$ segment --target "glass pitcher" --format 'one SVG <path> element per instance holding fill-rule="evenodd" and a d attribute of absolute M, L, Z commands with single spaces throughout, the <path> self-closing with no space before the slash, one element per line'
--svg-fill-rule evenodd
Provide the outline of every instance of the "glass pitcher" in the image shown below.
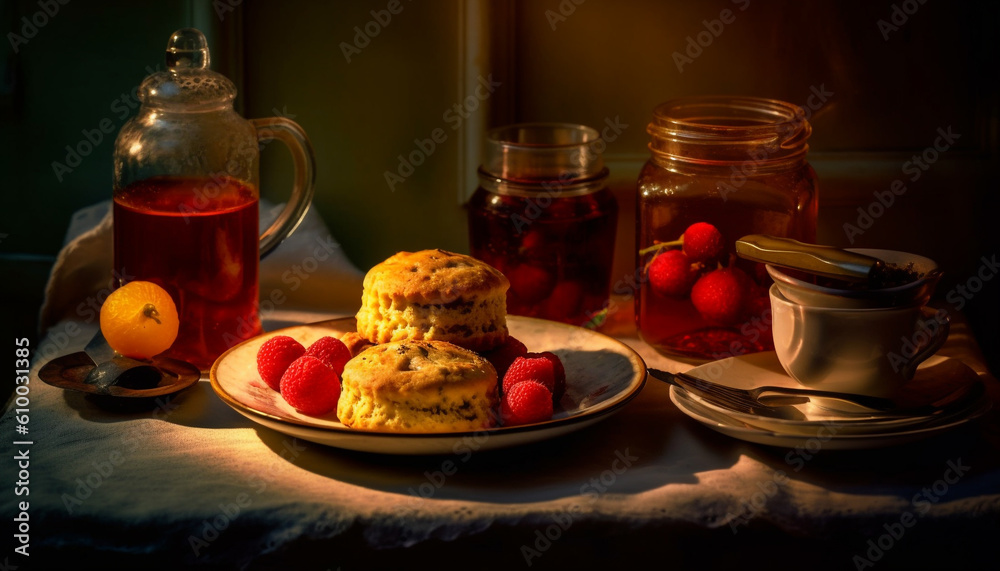
<path fill-rule="evenodd" d="M 258 260 L 272 250 L 299 225 L 311 203 L 315 175 L 313 150 L 302 128 L 284 117 L 245 120 L 232 108 L 237 89 L 227 78 L 209 69 L 210 57 L 205 36 L 196 29 L 180 29 L 171 36 L 166 51 L 166 71 L 153 73 L 142 82 L 138 91 L 141 104 L 138 114 L 122 127 L 114 147 L 114 266 L 115 288 L 135 279 L 154 282 L 168 291 L 177 305 L 180 322 L 178 338 L 166 354 L 192 363 L 205 371 L 224 350 L 261 332 L 258 304 Z M 295 177 L 291 198 L 274 223 L 259 236 L 259 143 L 274 138 L 287 144 L 294 158 Z"/>

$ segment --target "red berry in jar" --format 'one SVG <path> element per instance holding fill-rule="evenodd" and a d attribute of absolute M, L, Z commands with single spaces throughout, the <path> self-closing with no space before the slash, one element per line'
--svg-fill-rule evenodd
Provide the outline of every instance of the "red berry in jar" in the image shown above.
<path fill-rule="evenodd" d="M 716 227 L 706 222 L 697 222 L 686 229 L 682 237 L 684 253 L 694 262 L 706 262 L 714 260 L 723 252 L 724 244 L 722 235 Z"/>
<path fill-rule="evenodd" d="M 715 270 L 700 277 L 691 289 L 691 300 L 697 310 L 707 321 L 722 325 L 735 325 L 742 320 L 746 307 L 747 288 L 750 281 L 748 277 L 741 269 L 730 267 Z"/>
<path fill-rule="evenodd" d="M 665 296 L 684 296 L 688 294 L 694 280 L 695 274 L 692 270 L 691 261 L 685 253 L 680 250 L 667 250 L 659 253 L 655 256 L 650 266 L 648 274 L 651 286 L 656 293 Z"/>

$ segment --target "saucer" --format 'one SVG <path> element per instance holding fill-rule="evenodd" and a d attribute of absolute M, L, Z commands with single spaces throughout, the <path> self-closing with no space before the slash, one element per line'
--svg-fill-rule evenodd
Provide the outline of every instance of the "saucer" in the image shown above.
<path fill-rule="evenodd" d="M 896 398 L 900 403 L 908 407 L 940 402 L 943 396 L 947 401 L 930 413 L 917 416 L 888 417 L 874 413 L 865 414 L 830 408 L 817 401 L 784 407 L 788 414 L 781 418 L 762 417 L 738 412 L 708 401 L 681 388 L 671 386 L 670 398 L 682 412 L 712 429 L 746 441 L 784 447 L 796 447 L 818 437 L 830 449 L 872 448 L 899 444 L 927 437 L 967 422 L 985 413 L 992 405 L 978 376 L 960 360 L 934 356 L 922 364 L 914 378 Z M 747 389 L 764 385 L 796 387 L 797 383 L 785 374 L 772 351 L 731 358 L 706 364 L 691 370 L 689 374 L 733 387 Z"/>

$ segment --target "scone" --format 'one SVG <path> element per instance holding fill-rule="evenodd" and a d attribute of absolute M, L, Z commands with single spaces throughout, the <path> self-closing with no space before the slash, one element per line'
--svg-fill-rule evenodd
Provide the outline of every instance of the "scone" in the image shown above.
<path fill-rule="evenodd" d="M 478 430 L 496 425 L 496 415 L 494 409 L 498 401 L 497 375 L 491 364 L 477 354 L 447 342 L 407 340 L 370 346 L 346 364 L 342 377 L 342 390 L 337 409 L 339 420 L 352 428 L 386 432 L 425 433 Z"/>
<path fill-rule="evenodd" d="M 406 339 L 419 339 L 447 341 L 474 351 L 488 351 L 504 342 L 508 333 L 506 323 L 506 292 L 509 287 L 508 279 L 498 270 L 472 257 L 441 250 L 426 250 L 417 252 L 400 252 L 372 268 L 364 278 L 361 308 L 357 314 L 357 332 L 375 344 Z"/>
<path fill-rule="evenodd" d="M 372 343 L 355 331 L 351 331 L 344 334 L 340 339 L 348 349 L 352 357 L 355 357 L 368 347 L 372 346 Z"/>

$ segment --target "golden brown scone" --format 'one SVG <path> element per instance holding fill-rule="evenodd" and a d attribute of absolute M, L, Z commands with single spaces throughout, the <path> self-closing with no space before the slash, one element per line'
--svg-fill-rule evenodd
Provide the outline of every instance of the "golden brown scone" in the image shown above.
<path fill-rule="evenodd" d="M 386 432 L 429 433 L 478 430 L 496 425 L 496 416 L 494 409 L 498 401 L 497 376 L 491 364 L 479 355 L 450 343 L 439 341 L 406 340 L 371 346 L 347 363 L 342 376 L 342 391 L 337 410 L 340 421 L 353 428 Z"/>
<path fill-rule="evenodd" d="M 353 358 L 365 349 L 373 345 L 372 343 L 355 331 L 352 331 L 344 334 L 340 339 L 346 346 L 350 352 Z"/>
<path fill-rule="evenodd" d="M 375 344 L 406 339 L 422 339 L 447 341 L 474 351 L 487 351 L 502 343 L 507 338 L 506 313 L 506 292 L 509 287 L 508 279 L 498 270 L 472 257 L 441 250 L 426 250 L 417 252 L 399 252 L 371 269 L 365 277 L 361 308 L 357 314 L 357 332 Z"/>

